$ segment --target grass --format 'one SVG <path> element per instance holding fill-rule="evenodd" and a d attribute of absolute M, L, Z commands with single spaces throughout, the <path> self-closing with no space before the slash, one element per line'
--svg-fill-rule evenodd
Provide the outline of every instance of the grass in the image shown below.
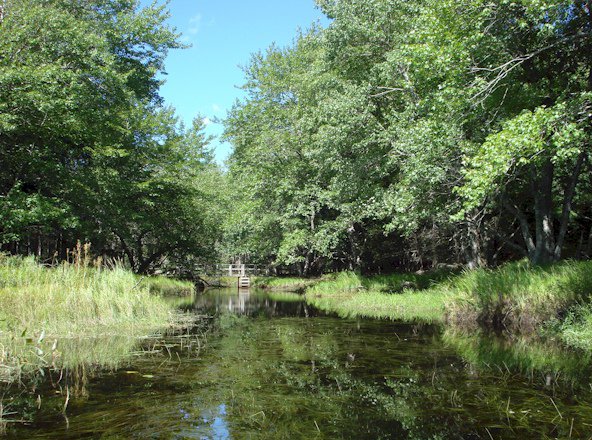
<path fill-rule="evenodd" d="M 306 298 L 309 303 L 322 310 L 336 313 L 342 317 L 365 317 L 431 323 L 444 322 L 445 318 L 445 305 L 449 297 L 449 293 L 429 286 L 445 279 L 444 272 L 435 272 L 431 274 L 396 274 L 388 276 L 379 276 L 366 278 L 351 272 L 343 272 L 333 277 L 329 280 L 322 281 L 307 289 Z M 422 290 L 414 290 L 422 287 L 427 287 Z"/>
<path fill-rule="evenodd" d="M 275 291 L 302 292 L 307 288 L 318 282 L 317 279 L 289 277 L 256 277 L 253 283 L 254 287 Z"/>
<path fill-rule="evenodd" d="M 134 274 L 119 267 L 108 270 L 65 264 L 55 268 L 47 268 L 36 264 L 32 258 L 24 258 L 0 256 L 0 381 L 8 382 L 20 378 L 23 374 L 56 364 L 56 356 L 59 364 L 61 348 L 65 341 L 90 339 L 116 335 L 139 336 L 170 325 L 173 321 L 173 308 L 162 297 L 151 294 L 148 284 L 140 282 Z"/>
<path fill-rule="evenodd" d="M 539 332 L 550 322 L 554 322 L 555 333 L 570 345 L 592 349 L 592 306 L 587 305 L 592 293 L 592 261 L 580 262 L 568 261 L 544 267 L 533 267 L 524 261 L 509 263 L 496 269 L 481 269 L 456 273 L 441 271 L 416 274 L 412 273 L 363 277 L 351 272 L 344 272 L 322 280 L 306 290 L 306 298 L 308 302 L 324 311 L 334 312 L 343 317 L 365 317 L 434 323 L 446 323 L 454 327 L 471 328 L 481 327 L 502 329 L 525 333 Z"/>
<path fill-rule="evenodd" d="M 174 295 L 181 296 L 191 295 L 191 294 L 195 293 L 195 286 L 193 282 L 189 281 L 180 280 L 163 276 L 152 276 L 139 279 L 140 282 L 146 285 L 151 293 L 156 294 L 170 296 Z"/>
<path fill-rule="evenodd" d="M 555 320 L 549 324 L 550 333 L 554 333 L 561 341 L 570 346 L 590 352 L 592 349 L 592 304 L 578 304 L 570 309 L 563 320 Z"/>
<path fill-rule="evenodd" d="M 485 325 L 529 332 L 539 328 L 544 322 L 560 317 L 575 304 L 587 302 L 592 292 L 592 262 L 574 262 L 568 261 L 545 267 L 533 267 L 524 261 L 507 264 L 497 269 L 468 271 L 455 279 L 450 287 L 455 293 L 453 300 L 448 307 L 449 319 L 453 322 L 461 325 L 466 322 L 475 321 Z"/>

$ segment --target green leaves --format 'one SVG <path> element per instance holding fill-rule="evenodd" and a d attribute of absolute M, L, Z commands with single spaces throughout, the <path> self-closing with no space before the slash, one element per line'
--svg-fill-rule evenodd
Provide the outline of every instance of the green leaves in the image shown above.
<path fill-rule="evenodd" d="M 561 103 L 551 108 L 539 107 L 533 111 L 527 110 L 504 122 L 500 131 L 490 134 L 482 145 L 476 148 L 470 157 L 466 157 L 464 173 L 465 184 L 457 190 L 464 197 L 464 211 L 479 207 L 488 196 L 502 189 L 522 171 L 530 165 L 537 164 L 549 159 L 558 165 L 573 160 L 582 150 L 586 137 L 585 126 L 573 121 L 565 103 Z"/>
<path fill-rule="evenodd" d="M 266 242 L 267 261 L 299 266 L 314 259 L 358 261 L 357 251 L 364 251 L 364 243 L 384 242 L 385 233 L 398 248 L 403 236 L 406 257 L 422 265 L 426 254 L 437 261 L 436 248 L 455 246 L 452 252 L 447 249 L 444 259 L 469 255 L 494 244 L 490 232 L 516 250 L 523 244 L 513 243 L 516 219 L 500 213 L 502 203 L 520 210 L 524 231 L 543 227 L 527 225 L 529 218 L 543 219 L 546 214 L 531 212 L 536 198 L 546 207 L 551 206 L 556 222 L 570 221 L 571 199 L 561 196 L 577 192 L 583 152 L 590 143 L 589 119 L 590 57 L 589 18 L 579 2 L 554 0 L 528 1 L 446 1 L 348 0 L 316 2 L 332 20 L 327 28 L 300 35 L 292 47 L 256 54 L 247 70 L 247 100 L 237 104 L 226 123 L 226 134 L 235 147 L 231 162 L 231 176 L 251 181 L 244 187 L 251 208 L 264 209 L 268 226 L 277 217 L 273 235 L 258 235 L 269 229 L 253 226 L 252 242 Z M 546 195 L 532 193 L 532 188 L 545 187 Z"/>

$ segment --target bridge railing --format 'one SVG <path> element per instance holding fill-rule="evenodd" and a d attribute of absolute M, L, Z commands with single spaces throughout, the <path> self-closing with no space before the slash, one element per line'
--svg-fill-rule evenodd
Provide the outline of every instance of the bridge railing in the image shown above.
<path fill-rule="evenodd" d="M 210 265 L 202 265 L 195 267 L 199 275 L 217 276 L 252 276 L 259 275 L 261 272 L 260 268 L 256 265 L 242 264 L 214 264 Z"/>

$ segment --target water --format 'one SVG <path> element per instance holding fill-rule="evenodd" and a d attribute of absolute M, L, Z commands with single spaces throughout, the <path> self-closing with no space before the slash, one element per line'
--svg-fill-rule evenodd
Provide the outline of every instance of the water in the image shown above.
<path fill-rule="evenodd" d="M 434 327 L 365 320 L 344 320 L 320 314 L 293 295 L 231 291 L 212 291 L 179 304 L 184 309 L 214 317 L 196 328 L 138 342 L 135 351 L 113 371 L 86 372 L 81 366 L 69 379 L 71 396 L 64 413 L 65 389 L 44 383 L 35 391 L 8 402 L 26 423 L 9 423 L 7 438 L 46 439 L 186 439 L 491 439 L 590 438 L 592 434 L 592 377 L 589 358 L 535 341 L 504 341 L 480 335 L 460 335 Z"/>

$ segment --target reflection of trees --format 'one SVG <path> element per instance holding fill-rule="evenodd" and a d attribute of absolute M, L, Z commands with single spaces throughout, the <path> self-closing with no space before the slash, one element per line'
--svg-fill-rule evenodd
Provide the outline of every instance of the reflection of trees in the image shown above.
<path fill-rule="evenodd" d="M 89 433 L 99 433 L 104 437 L 147 438 L 159 433 L 172 438 L 198 437 L 259 438 L 405 438 L 409 439 L 458 438 L 488 438 L 486 426 L 495 438 L 518 435 L 533 438 L 568 436 L 572 419 L 575 433 L 582 433 L 582 421 L 591 416 L 590 408 L 563 400 L 561 390 L 535 386 L 522 374 L 501 373 L 484 354 L 487 343 L 480 347 L 474 338 L 467 341 L 467 356 L 474 356 L 470 363 L 457 357 L 437 334 L 430 336 L 429 328 L 414 332 L 409 326 L 375 322 L 353 322 L 327 318 L 320 319 L 248 317 L 231 313 L 218 315 L 210 329 L 217 335 L 209 338 L 208 347 L 196 361 L 174 353 L 191 344 L 164 338 L 148 345 L 151 351 L 168 344 L 171 355 L 163 347 L 161 355 L 138 357 L 132 371 L 119 371 L 87 386 L 89 396 L 84 406 L 70 405 L 67 411 L 71 425 L 62 438 L 77 438 Z M 56 401 L 47 426 L 63 427 L 63 419 L 59 414 L 63 405 L 63 396 Z M 553 397 L 564 418 L 560 420 L 548 397 Z M 443 340 L 448 344 L 454 343 L 447 333 Z M 515 368 L 505 356 L 508 371 Z M 580 395 L 585 400 L 590 393 Z"/>
<path fill-rule="evenodd" d="M 93 399 L 92 384 L 94 377 L 113 375 L 118 370 L 133 363 L 137 364 L 148 363 L 150 372 L 156 369 L 154 362 L 161 366 L 168 363 L 178 367 L 181 357 L 194 359 L 199 353 L 206 339 L 207 325 L 205 321 L 197 319 L 195 315 L 184 315 L 184 320 L 180 315 L 175 326 L 150 336 L 127 328 L 127 335 L 109 334 L 92 338 L 71 337 L 54 340 L 33 341 L 29 338 L 13 338 L 9 340 L 0 340 L 0 344 L 18 354 L 21 374 L 26 374 L 26 386 L 13 378 L 8 382 L 0 383 L 0 401 L 4 414 L 10 413 L 10 420 L 32 421 L 39 417 L 63 420 L 66 412 L 70 411 L 71 404 L 76 404 Z M 130 374 L 140 375 L 139 371 L 129 371 Z"/>
<path fill-rule="evenodd" d="M 222 380 L 228 388 L 217 389 L 216 400 L 228 402 L 228 418 L 234 438 L 248 437 L 248 433 L 261 438 L 280 438 L 296 431 L 301 438 L 319 435 L 317 425 L 324 436 L 339 438 L 463 438 L 470 436 L 489 438 L 485 427 L 496 437 L 512 434 L 537 437 L 569 435 L 572 419 L 574 432 L 582 432 L 584 421 L 592 414 L 588 407 L 565 400 L 570 391 L 555 389 L 550 392 L 565 418 L 559 419 L 549 397 L 516 370 L 511 374 L 501 374 L 499 368 L 473 365 L 471 369 L 446 348 L 442 347 L 438 336 L 431 340 L 405 327 L 406 336 L 401 335 L 401 340 L 368 334 L 357 334 L 355 324 L 329 320 L 288 319 L 243 323 L 241 327 L 226 334 L 219 347 L 223 365 L 215 380 Z M 561 362 L 561 356 L 556 352 L 550 362 Z M 506 369 L 512 370 L 514 364 L 507 363 Z"/>
<path fill-rule="evenodd" d="M 509 339 L 482 334 L 470 334 L 448 330 L 443 333 L 443 340 L 446 345 L 454 348 L 465 362 L 465 372 L 470 378 L 479 379 L 479 389 L 476 396 L 489 411 L 503 415 L 504 423 L 515 432 L 525 431 L 538 434 L 542 438 L 553 437 L 566 438 L 581 433 L 587 432 L 586 421 L 592 419 L 592 409 L 587 402 L 591 399 L 590 384 L 592 373 L 590 354 L 568 350 L 550 341 L 544 341 L 535 337 L 523 338 L 515 336 Z"/>
<path fill-rule="evenodd" d="M 591 358 L 589 353 L 581 352 L 567 349 L 548 340 L 545 341 L 536 337 L 524 337 L 514 336 L 510 339 L 481 333 L 475 334 L 469 334 L 449 329 L 443 333 L 443 341 L 458 352 L 467 363 L 467 367 L 476 374 L 493 370 L 504 375 L 510 375 L 521 374 L 525 377 L 531 379 L 534 385 L 538 386 L 542 385 L 549 386 L 549 375 L 554 384 L 563 388 L 568 387 L 580 387 L 592 374 Z"/>
<path fill-rule="evenodd" d="M 400 369 L 401 377 L 387 382 L 381 374 L 376 377 L 366 375 L 357 367 L 355 354 L 349 352 L 349 341 L 356 336 L 348 332 L 335 331 L 324 323 L 339 321 L 319 320 L 305 320 L 285 318 L 281 320 L 242 321 L 238 326 L 227 331 L 216 348 L 219 362 L 210 381 L 224 384 L 211 395 L 211 405 L 226 401 L 232 438 L 247 438 L 251 435 L 260 438 L 313 438 L 321 433 L 330 438 L 388 438 L 395 438 L 396 433 L 411 438 L 440 433 L 442 427 L 431 423 L 421 424 L 421 408 L 423 402 L 415 391 L 417 373 L 410 367 Z M 378 356 L 379 347 L 372 347 L 372 356 Z M 445 427 L 445 432 L 454 432 L 455 428 Z"/>

